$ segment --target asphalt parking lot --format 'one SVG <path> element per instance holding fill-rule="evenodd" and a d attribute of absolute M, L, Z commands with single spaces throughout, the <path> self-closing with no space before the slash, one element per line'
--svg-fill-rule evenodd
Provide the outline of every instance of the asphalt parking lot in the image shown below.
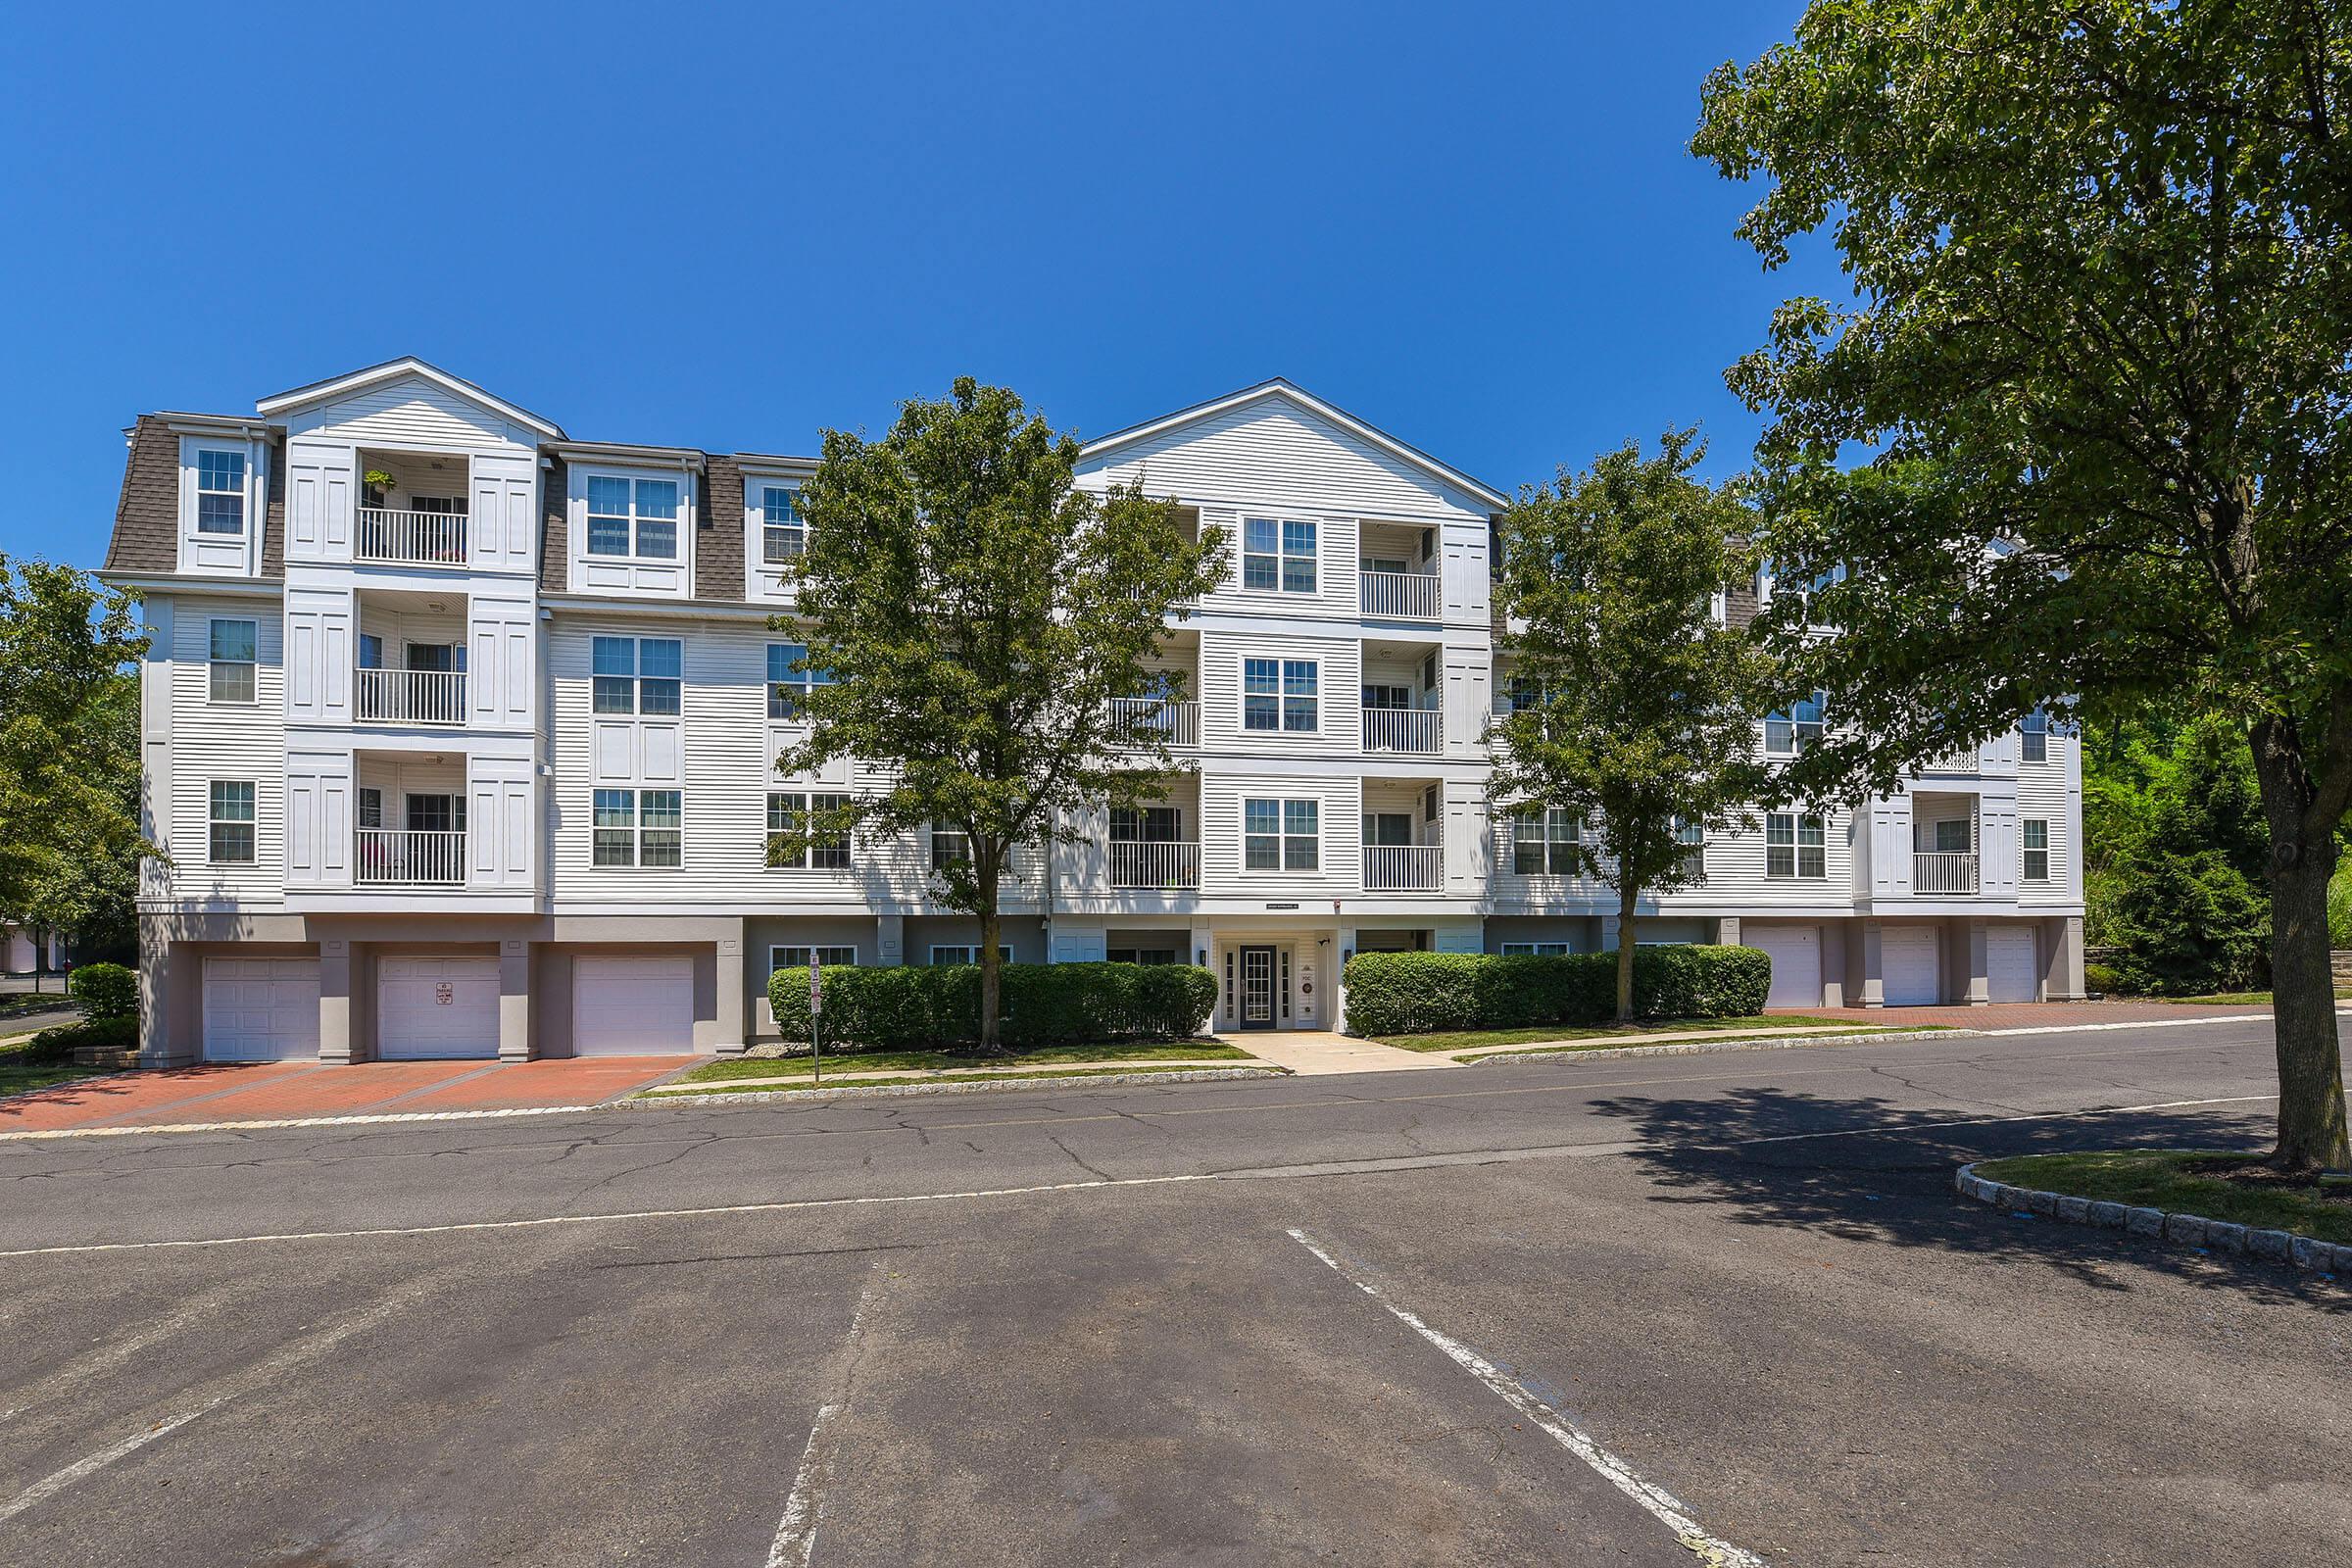
<path fill-rule="evenodd" d="M 130 1136 L 0 1146 L 0 1562 L 32 1564 L 925 1563 L 2340 1563 L 2352 1549 L 2352 1295 L 2333 1282 L 2206 1259 L 1960 1204 L 1949 1178 L 1968 1156 L 2091 1143 L 2259 1142 L 2271 1103 L 2266 1027 L 2220 1026 L 959 1100 L 603 1112 L 463 1123 Z"/>

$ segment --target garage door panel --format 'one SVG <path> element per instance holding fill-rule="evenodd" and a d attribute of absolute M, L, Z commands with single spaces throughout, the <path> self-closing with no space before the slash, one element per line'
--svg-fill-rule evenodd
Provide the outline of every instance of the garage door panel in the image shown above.
<path fill-rule="evenodd" d="M 1891 927 L 1883 931 L 1881 942 L 1884 1000 L 1886 1005 L 1932 1005 L 1941 1002 L 1938 932 L 1932 928 Z"/>
<path fill-rule="evenodd" d="M 386 1059 L 489 1058 L 498 1055 L 499 967 L 496 957 L 464 956 L 393 956 L 379 959 L 377 993 L 377 1055 Z"/>
<path fill-rule="evenodd" d="M 689 956 L 626 956 L 584 955 L 574 959 L 573 1050 L 575 1054 L 685 1054 L 694 1052 L 694 965 Z"/>
<path fill-rule="evenodd" d="M 1819 930 L 1812 927 L 1766 928 L 1743 934 L 1743 943 L 1769 955 L 1773 966 L 1767 1004 L 1778 1006 L 1818 1006 L 1822 1004 L 1823 988 Z"/>
<path fill-rule="evenodd" d="M 1988 995 L 1992 1002 L 2028 1003 L 2039 1001 L 2039 968 L 2035 933 L 2031 929 L 1993 928 L 1986 932 Z"/>
<path fill-rule="evenodd" d="M 240 1061 L 302 1059 L 318 1055 L 319 1035 L 320 969 L 317 958 L 289 957 L 253 958 L 208 957 L 203 964 L 203 1054 L 206 1060 Z"/>

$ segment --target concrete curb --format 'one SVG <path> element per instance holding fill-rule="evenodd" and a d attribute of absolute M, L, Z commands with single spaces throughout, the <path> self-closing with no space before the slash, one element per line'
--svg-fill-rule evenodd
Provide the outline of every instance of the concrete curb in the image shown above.
<path fill-rule="evenodd" d="M 2332 1244 L 2282 1230 L 2260 1229 L 2191 1215 L 2004 1185 L 1976 1175 L 1975 1163 L 1960 1166 L 1954 1182 L 1962 1197 L 2014 1212 L 2025 1212 L 2061 1222 L 2123 1231 L 2137 1238 L 2164 1242 L 2177 1250 L 2195 1250 L 2235 1259 L 2243 1258 L 2301 1269 L 2332 1277 L 2352 1277 L 2352 1246 Z"/>
<path fill-rule="evenodd" d="M 1281 1078 L 1292 1075 L 1275 1066 L 1238 1066 L 1231 1068 L 1190 1070 L 1154 1073 L 1136 1072 L 1055 1078 L 1040 1077 L 996 1080 L 878 1085 L 848 1084 L 843 1087 L 691 1094 L 636 1095 L 606 1102 L 595 1108 L 658 1108 L 670 1105 L 710 1106 L 986 1093 L 1047 1089 L 1076 1089 Z"/>
<path fill-rule="evenodd" d="M 1552 1050 L 1540 1047 L 1509 1049 L 1456 1060 L 1457 1065 L 1474 1066 L 1492 1062 L 1600 1060 L 1864 1044 L 1939 1041 L 1986 1037 L 1991 1031 L 1952 1027 L 1781 1037 L 1684 1041 L 1656 1045 L 1580 1049 L 1567 1042 Z"/>

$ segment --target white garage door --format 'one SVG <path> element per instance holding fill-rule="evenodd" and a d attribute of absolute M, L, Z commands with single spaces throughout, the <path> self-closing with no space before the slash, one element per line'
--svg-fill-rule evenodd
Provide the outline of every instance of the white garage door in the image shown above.
<path fill-rule="evenodd" d="M 574 961 L 573 1049 L 576 1055 L 692 1054 L 694 1015 L 693 959 L 687 956 L 581 956 Z"/>
<path fill-rule="evenodd" d="M 203 1056 L 215 1062 L 316 1058 L 319 1044 L 320 973 L 318 959 L 298 957 L 255 958 L 207 957 L 203 974 Z"/>
<path fill-rule="evenodd" d="M 1882 970 L 1886 1005 L 1934 1005 L 1940 1001 L 1938 935 L 1934 927 L 1891 926 L 1882 931 Z"/>
<path fill-rule="evenodd" d="M 1820 1006 L 1823 999 L 1823 988 L 1819 929 L 1811 926 L 1742 929 L 1742 943 L 1769 955 L 1773 964 L 1768 1003 L 1776 1006 Z"/>
<path fill-rule="evenodd" d="M 2031 927 L 1992 927 L 1987 930 L 1987 954 L 1989 998 L 1993 1003 L 2039 1001 L 2039 975 L 2035 935 Z"/>
<path fill-rule="evenodd" d="M 378 964 L 377 1054 L 385 1059 L 496 1057 L 498 1048 L 499 976 L 497 958 L 489 956 L 385 956 Z"/>

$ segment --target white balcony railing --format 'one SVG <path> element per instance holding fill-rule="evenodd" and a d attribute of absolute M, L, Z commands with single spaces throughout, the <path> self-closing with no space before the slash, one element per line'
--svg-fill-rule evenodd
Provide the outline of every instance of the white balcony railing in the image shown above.
<path fill-rule="evenodd" d="M 359 508 L 355 557 L 362 561 L 441 565 L 465 565 L 466 559 L 466 533 L 469 519 L 466 514 L 428 513 L 390 509 Z"/>
<path fill-rule="evenodd" d="M 466 677 L 465 672 L 373 668 L 362 668 L 357 671 L 357 717 L 364 722 L 461 725 L 466 721 Z"/>
<path fill-rule="evenodd" d="M 1364 872 L 1363 883 L 1366 892 L 1438 891 L 1443 885 L 1443 852 L 1440 846 L 1363 846 Z"/>
<path fill-rule="evenodd" d="M 1914 893 L 1920 895 L 1973 895 L 1979 891 L 1979 856 L 1972 852 L 1916 852 L 1915 857 Z"/>
<path fill-rule="evenodd" d="M 1200 885 L 1200 846 L 1194 842 L 1112 841 L 1108 844 L 1110 883 L 1113 888 L 1172 891 L 1197 889 Z"/>
<path fill-rule="evenodd" d="M 1918 768 L 1919 773 L 1949 773 L 1974 774 L 1980 770 L 1980 755 L 1977 748 L 1968 747 L 1953 750 L 1925 760 Z"/>
<path fill-rule="evenodd" d="M 1396 753 L 1416 755 L 1439 755 L 1443 750 L 1444 738 L 1442 710 L 1365 709 L 1362 712 L 1362 749 L 1368 753 Z"/>
<path fill-rule="evenodd" d="M 361 828 L 356 831 L 355 882 L 367 886 L 463 887 L 466 880 L 465 831 L 461 830 L 411 830 Z"/>
<path fill-rule="evenodd" d="M 1115 699 L 1110 703 L 1112 723 L 1141 743 L 1155 739 L 1173 749 L 1196 748 L 1199 744 L 1199 705 L 1195 702 L 1174 702 L 1147 699 Z"/>
<path fill-rule="evenodd" d="M 1442 618 L 1443 601 L 1442 578 L 1436 574 L 1364 571 L 1359 575 L 1361 614 L 1370 617 L 1434 620 Z"/>

